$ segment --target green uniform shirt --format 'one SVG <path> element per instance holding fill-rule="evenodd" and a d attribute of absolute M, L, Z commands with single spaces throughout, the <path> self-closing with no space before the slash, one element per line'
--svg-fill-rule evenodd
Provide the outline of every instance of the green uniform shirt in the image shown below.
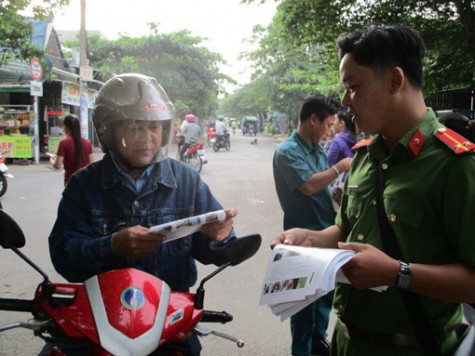
<path fill-rule="evenodd" d="M 385 181 L 384 202 L 386 212 L 406 261 L 411 263 L 438 264 L 462 263 L 475 268 L 475 232 L 473 221 L 475 214 L 475 157 L 472 152 L 458 155 L 433 135 L 436 129 L 441 126 L 430 108 L 424 118 L 402 137 L 390 153 L 379 135 L 368 145 L 360 148 L 354 157 L 341 207 L 335 223 L 348 235 L 348 242 L 368 243 L 384 251 L 382 245 L 375 201 L 375 165 L 379 163 L 382 167 Z M 336 289 L 334 305 L 338 314 L 359 328 L 382 333 L 414 333 L 413 329 L 397 290 L 393 288 L 380 292 L 339 284 Z M 441 332 L 460 322 L 462 317 L 461 305 L 419 296 L 434 330 Z M 381 355 L 382 347 L 356 342 L 347 342 L 346 338 L 338 337 L 338 348 L 345 348 L 348 354 Z M 392 346 L 394 353 L 384 348 L 385 356 L 392 354 L 421 354 L 421 349 L 404 350 Z M 446 350 L 454 344 L 455 338 L 448 338 L 442 347 Z"/>

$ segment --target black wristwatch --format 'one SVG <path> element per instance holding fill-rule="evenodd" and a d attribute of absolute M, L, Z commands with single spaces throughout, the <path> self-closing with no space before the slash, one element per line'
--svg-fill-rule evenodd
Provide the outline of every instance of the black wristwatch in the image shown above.
<path fill-rule="evenodd" d="M 405 262 L 400 260 L 399 262 L 400 266 L 400 270 L 397 276 L 396 286 L 399 288 L 405 289 L 409 289 L 411 284 L 412 278 L 411 270 L 409 264 Z"/>

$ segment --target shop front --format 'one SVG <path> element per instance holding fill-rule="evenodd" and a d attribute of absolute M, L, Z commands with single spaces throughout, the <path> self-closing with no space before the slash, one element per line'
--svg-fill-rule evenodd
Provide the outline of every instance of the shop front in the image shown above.
<path fill-rule="evenodd" d="M 18 105 L 14 106 L 4 105 L 0 107 L 0 151 L 6 158 L 33 159 L 33 151 L 32 146 L 34 139 L 34 128 L 33 124 L 35 116 L 32 106 L 24 106 Z"/>
<path fill-rule="evenodd" d="M 40 128 L 42 140 L 42 144 L 41 151 L 45 153 L 55 154 L 60 140 L 64 137 L 64 133 L 62 129 L 64 117 L 70 114 L 80 117 L 80 92 L 78 84 L 67 82 L 57 82 L 53 83 L 45 83 L 45 92 L 47 93 L 43 99 L 42 111 L 43 117 L 42 124 Z M 83 124 L 84 130 L 83 135 L 93 141 L 93 134 L 91 114 L 93 108 L 97 91 L 89 88 L 85 92 L 87 107 L 87 126 Z"/>

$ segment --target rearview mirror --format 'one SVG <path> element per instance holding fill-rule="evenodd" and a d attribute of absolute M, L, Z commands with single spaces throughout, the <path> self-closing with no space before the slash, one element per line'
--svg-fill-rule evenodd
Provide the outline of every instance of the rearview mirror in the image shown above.
<path fill-rule="evenodd" d="M 232 266 L 238 265 L 251 257 L 257 252 L 261 244 L 261 236 L 258 234 L 252 234 L 240 237 L 239 237 L 229 242 L 220 252 L 223 257 L 230 262 Z"/>
<path fill-rule="evenodd" d="M 7 213 L 0 209 L 0 244 L 4 249 L 19 248 L 23 247 L 25 244 L 25 237 L 23 232 L 20 227 L 13 218 L 8 215 Z"/>

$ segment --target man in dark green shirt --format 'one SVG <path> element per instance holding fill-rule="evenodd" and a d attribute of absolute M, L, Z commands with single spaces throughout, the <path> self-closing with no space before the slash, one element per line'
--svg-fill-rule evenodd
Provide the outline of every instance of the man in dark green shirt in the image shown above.
<path fill-rule="evenodd" d="M 346 89 L 342 101 L 349 109 L 359 130 L 375 135 L 374 140 L 359 143 L 347 181 L 341 207 L 335 225 L 320 231 L 297 229 L 288 230 L 274 238 L 272 246 L 280 243 L 349 249 L 358 252 L 342 269 L 352 285 L 337 285 L 334 306 L 339 317 L 333 336 L 332 355 L 423 355 L 423 350 L 397 289 L 407 289 L 418 295 L 432 330 L 439 343 L 443 354 L 449 354 L 458 342 L 453 327 L 462 320 L 462 302 L 475 302 L 475 234 L 472 221 L 475 214 L 475 166 L 474 145 L 439 124 L 432 110 L 426 107 L 422 93 L 422 66 L 425 49 L 422 40 L 415 31 L 401 26 L 369 27 L 340 39 L 340 77 Z M 385 183 L 383 196 L 386 215 L 404 257 L 401 261 L 390 257 L 383 247 L 376 207 L 375 177 L 378 165 L 382 170 Z M 383 285 L 390 286 L 384 293 L 368 289 Z"/>
<path fill-rule="evenodd" d="M 314 229 L 323 229 L 334 224 L 335 216 L 329 184 L 338 177 L 340 173 L 347 172 L 351 163 L 351 159 L 344 159 L 330 167 L 320 141 L 326 138 L 336 118 L 338 108 L 338 104 L 324 95 L 318 94 L 305 98 L 300 108 L 298 128 L 283 142 L 276 149 L 273 159 L 273 172 L 277 195 L 284 214 L 283 228 L 288 229 L 296 227 Z M 329 293 L 291 317 L 291 329 L 292 337 L 291 356 L 328 355 L 327 330 L 333 297 L 333 293 Z"/>

